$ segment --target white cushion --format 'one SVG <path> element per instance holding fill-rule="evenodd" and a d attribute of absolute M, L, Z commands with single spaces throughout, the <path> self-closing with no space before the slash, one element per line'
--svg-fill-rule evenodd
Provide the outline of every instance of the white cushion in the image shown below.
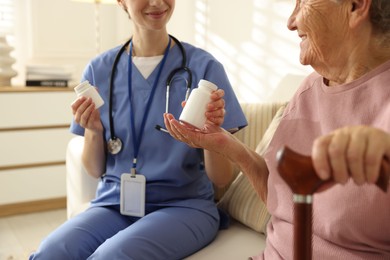
<path fill-rule="evenodd" d="M 232 221 L 232 222 L 229 228 L 224 230 L 219 231 L 217 236 L 215 240 L 210 244 L 206 247 L 192 255 L 184 259 L 187 260 L 207 260 L 212 259 L 235 260 L 245 260 L 252 256 L 257 255 L 264 250 L 265 246 L 265 236 L 251 229 L 236 221 Z"/>

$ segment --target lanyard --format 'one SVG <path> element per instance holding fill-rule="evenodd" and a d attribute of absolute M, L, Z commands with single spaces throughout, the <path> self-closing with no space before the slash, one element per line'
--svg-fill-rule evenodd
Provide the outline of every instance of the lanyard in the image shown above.
<path fill-rule="evenodd" d="M 135 114 L 133 110 L 132 101 L 132 53 L 133 45 L 131 40 L 130 42 L 130 46 L 128 64 L 128 82 L 130 110 L 131 129 L 132 133 L 133 144 L 134 150 L 134 154 L 133 163 L 131 171 L 132 176 L 135 176 L 135 171 L 137 162 L 137 158 L 142 138 L 145 126 L 147 116 L 150 110 L 151 105 L 157 86 L 160 76 L 168 55 L 171 43 L 171 38 L 169 37 L 168 45 L 165 50 L 163 59 L 159 67 L 158 73 L 156 78 L 153 84 L 152 90 L 147 103 L 146 110 L 143 116 L 140 128 L 138 139 L 137 138 L 135 128 Z"/>

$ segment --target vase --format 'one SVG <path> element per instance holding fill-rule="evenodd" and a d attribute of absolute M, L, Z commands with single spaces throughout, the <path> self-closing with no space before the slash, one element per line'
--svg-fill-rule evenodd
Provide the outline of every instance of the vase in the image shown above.
<path fill-rule="evenodd" d="M 14 49 L 13 47 L 9 45 L 6 36 L 0 36 L 0 87 L 9 86 L 11 86 L 11 79 L 17 75 L 17 73 L 12 67 L 16 60 L 12 57 L 11 58 L 10 54 Z"/>

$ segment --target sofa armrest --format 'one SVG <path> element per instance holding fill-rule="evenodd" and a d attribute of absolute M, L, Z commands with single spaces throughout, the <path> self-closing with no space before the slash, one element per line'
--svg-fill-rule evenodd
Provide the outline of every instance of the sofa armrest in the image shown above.
<path fill-rule="evenodd" d="M 89 203 L 95 196 L 98 180 L 88 175 L 83 166 L 81 158 L 83 147 L 84 141 L 84 137 L 76 136 L 70 140 L 67 147 L 66 156 L 66 179 L 67 201 L 67 217 L 70 218 L 85 210 Z"/>

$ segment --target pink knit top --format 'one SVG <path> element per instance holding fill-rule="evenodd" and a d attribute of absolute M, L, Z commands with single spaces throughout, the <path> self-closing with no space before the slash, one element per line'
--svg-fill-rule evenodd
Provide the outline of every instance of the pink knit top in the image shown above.
<path fill-rule="evenodd" d="M 268 183 L 268 197 L 267 206 L 272 217 L 267 230 L 267 240 L 265 252 L 253 259 L 275 260 L 280 259 L 293 259 L 293 210 L 292 193 L 290 189 L 281 178 L 276 170 L 275 154 L 282 146 L 287 145 L 298 152 L 309 155 L 315 138 L 347 125 L 368 125 L 385 130 L 390 134 L 390 61 L 384 64 L 355 81 L 344 85 L 333 87 L 328 87 L 323 83 L 324 79 L 316 73 L 312 73 L 303 83 L 285 110 L 282 120 L 265 155 L 266 160 L 270 173 Z M 344 259 L 390 259 L 390 191 L 384 193 L 374 185 L 357 186 L 350 180 L 346 185 L 338 184 L 323 192 L 315 194 L 313 198 L 313 259 L 327 260 Z"/>

